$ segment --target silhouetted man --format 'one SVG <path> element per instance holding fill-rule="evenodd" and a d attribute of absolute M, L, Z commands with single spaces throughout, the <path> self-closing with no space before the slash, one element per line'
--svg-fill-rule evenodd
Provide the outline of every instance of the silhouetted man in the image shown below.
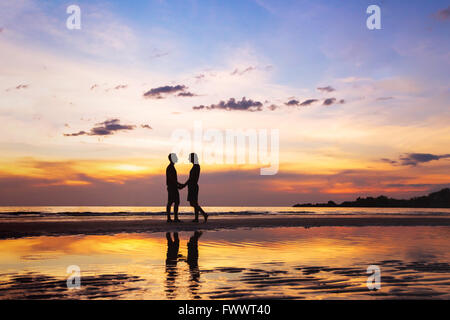
<path fill-rule="evenodd" d="M 167 167 L 166 172 L 166 181 L 168 193 L 168 200 L 166 208 L 167 216 L 167 222 L 172 222 L 170 215 L 172 203 L 174 206 L 174 222 L 181 222 L 178 218 L 178 210 L 180 201 L 179 192 L 178 190 L 181 186 L 177 179 L 177 173 L 175 167 L 175 165 L 178 161 L 176 154 L 172 153 L 168 156 L 170 163 Z"/>

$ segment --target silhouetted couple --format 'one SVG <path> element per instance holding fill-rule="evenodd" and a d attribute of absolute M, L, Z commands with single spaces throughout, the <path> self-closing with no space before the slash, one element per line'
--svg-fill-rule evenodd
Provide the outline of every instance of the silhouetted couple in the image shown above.
<path fill-rule="evenodd" d="M 189 159 L 193 165 L 190 171 L 188 180 L 183 184 L 179 183 L 177 179 L 177 173 L 175 167 L 175 165 L 178 161 L 176 154 L 172 153 L 168 156 L 170 163 L 166 170 L 166 181 L 168 193 L 168 200 L 166 208 L 167 216 L 167 222 L 173 222 L 170 215 L 172 203 L 174 206 L 174 222 L 180 222 L 178 215 L 178 210 L 180 201 L 179 190 L 187 186 L 188 188 L 188 195 L 187 199 L 192 207 L 194 208 L 195 218 L 192 222 L 199 222 L 198 216 L 201 212 L 206 223 L 209 215 L 202 209 L 198 203 L 198 197 L 199 189 L 198 182 L 200 174 L 200 166 L 198 160 L 197 154 L 191 152 Z"/>
<path fill-rule="evenodd" d="M 168 299 L 172 299 L 176 297 L 176 290 L 175 281 L 178 275 L 177 266 L 178 259 L 183 257 L 179 253 L 179 247 L 180 243 L 178 233 L 174 232 L 172 240 L 170 233 L 166 233 L 167 243 L 166 270 L 166 291 Z M 188 251 L 186 261 L 189 266 L 190 278 L 190 283 L 189 288 L 194 299 L 199 299 L 198 293 L 200 278 L 200 271 L 198 265 L 199 252 L 198 251 L 198 241 L 202 233 L 195 230 L 193 236 L 191 236 L 187 245 Z"/>

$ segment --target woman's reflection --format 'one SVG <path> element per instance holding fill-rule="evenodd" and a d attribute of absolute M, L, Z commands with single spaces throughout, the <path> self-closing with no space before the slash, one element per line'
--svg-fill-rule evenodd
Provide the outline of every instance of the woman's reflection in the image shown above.
<path fill-rule="evenodd" d="M 198 294 L 200 278 L 200 273 L 198 265 L 198 259 L 199 255 L 198 250 L 198 241 L 202 233 L 196 230 L 194 234 L 190 239 L 187 245 L 188 253 L 187 258 L 187 262 L 189 266 L 190 274 L 190 283 L 189 287 L 193 299 L 200 299 L 200 296 Z"/>

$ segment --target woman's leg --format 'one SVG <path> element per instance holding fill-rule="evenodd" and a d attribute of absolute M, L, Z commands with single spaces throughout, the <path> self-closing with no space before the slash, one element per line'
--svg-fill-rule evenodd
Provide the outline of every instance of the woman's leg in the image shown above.
<path fill-rule="evenodd" d="M 208 214 L 202 209 L 200 205 L 197 204 L 197 208 L 198 212 L 201 212 L 205 220 L 205 222 L 206 222 L 208 218 Z M 198 219 L 198 215 L 197 213 L 197 217 Z"/>
<path fill-rule="evenodd" d="M 198 215 L 199 213 L 198 208 L 198 204 L 195 202 L 190 202 L 190 204 L 194 209 L 195 219 L 194 217 L 194 222 L 198 221 Z"/>
<path fill-rule="evenodd" d="M 195 210 L 195 220 L 198 221 L 199 212 L 198 207 L 197 205 L 194 210 Z"/>

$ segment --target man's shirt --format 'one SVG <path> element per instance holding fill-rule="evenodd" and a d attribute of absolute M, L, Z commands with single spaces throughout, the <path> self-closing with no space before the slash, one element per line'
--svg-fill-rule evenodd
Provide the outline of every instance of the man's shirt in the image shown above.
<path fill-rule="evenodd" d="M 177 189 L 178 187 L 177 173 L 175 168 L 174 164 L 169 164 L 166 170 L 166 183 L 167 187 L 172 189 L 173 188 Z"/>

